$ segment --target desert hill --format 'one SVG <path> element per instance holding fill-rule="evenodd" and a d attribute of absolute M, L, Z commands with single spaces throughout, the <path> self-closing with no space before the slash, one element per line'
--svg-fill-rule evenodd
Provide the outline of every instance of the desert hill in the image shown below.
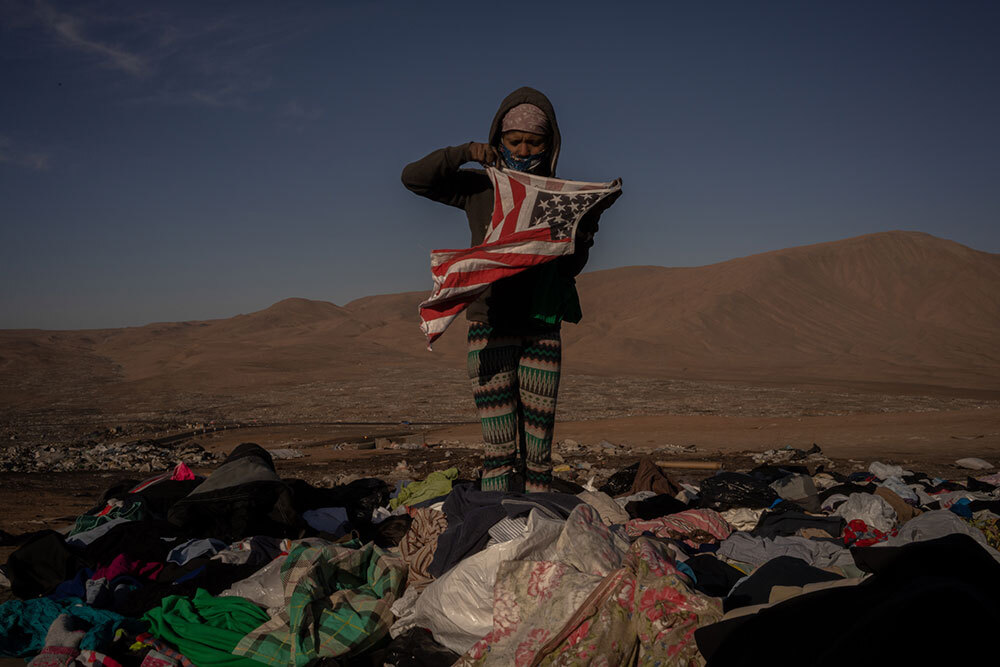
<path fill-rule="evenodd" d="M 860 387 L 908 385 L 928 390 L 964 389 L 1000 394 L 1000 257 L 922 233 L 894 231 L 775 251 L 694 268 L 631 267 L 588 273 L 578 278 L 585 320 L 564 328 L 566 370 L 576 373 L 768 383 L 831 384 Z M 219 320 L 157 324 L 120 329 L 76 331 L 0 330 L 0 398 L 9 411 L 25 407 L 55 410 L 76 395 L 116 394 L 126 404 L 152 392 L 231 395 L 264 388 L 377 378 L 382 369 L 391 369 L 399 382 L 409 370 L 429 376 L 443 368 L 453 371 L 464 364 L 464 327 L 460 321 L 427 353 L 415 310 L 425 292 L 365 297 L 343 305 L 289 298 L 260 311 Z"/>
<path fill-rule="evenodd" d="M 827 378 L 879 383 L 886 382 L 997 388 L 1000 368 L 1000 257 L 922 233 L 888 232 L 828 243 L 785 249 L 696 268 L 633 267 L 583 275 L 579 280 L 582 303 L 588 316 L 577 328 L 567 329 L 567 347 L 609 369 L 617 364 L 634 365 L 641 356 L 650 372 L 667 373 L 679 368 L 684 376 L 725 378 L 774 377 L 783 381 Z"/>

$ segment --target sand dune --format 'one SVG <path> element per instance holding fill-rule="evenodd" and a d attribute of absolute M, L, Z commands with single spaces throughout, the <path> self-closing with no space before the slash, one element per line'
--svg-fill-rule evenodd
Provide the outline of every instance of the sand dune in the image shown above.
<path fill-rule="evenodd" d="M 790 384 L 904 385 L 1000 392 L 1000 257 L 922 233 L 886 232 L 823 244 L 790 248 L 695 268 L 631 267 L 583 274 L 579 283 L 585 321 L 564 329 L 566 367 L 574 372 Z M 79 391 L 81 381 L 93 392 L 108 390 L 138 394 L 182 388 L 238 394 L 243 388 L 300 384 L 331 377 L 357 378 L 386 367 L 426 370 L 462 364 L 465 328 L 457 323 L 428 354 L 418 327 L 416 309 L 424 291 L 362 298 L 342 307 L 319 301 L 289 298 L 260 311 L 221 320 L 151 324 L 143 327 L 84 331 L 0 330 L 0 395 L 10 408 L 32 398 L 25 393 Z"/>

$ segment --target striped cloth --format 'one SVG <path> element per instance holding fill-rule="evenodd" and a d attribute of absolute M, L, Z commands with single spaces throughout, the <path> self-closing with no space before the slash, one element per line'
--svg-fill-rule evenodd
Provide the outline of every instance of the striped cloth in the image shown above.
<path fill-rule="evenodd" d="M 420 304 L 421 327 L 431 345 L 460 313 L 494 282 L 574 252 L 577 228 L 582 218 L 604 200 L 606 208 L 621 192 L 621 180 L 601 183 L 562 180 L 489 167 L 485 170 L 493 184 L 495 197 L 493 214 L 483 244 L 467 249 L 444 249 L 431 251 L 431 266 L 434 288 L 429 299 Z"/>
<path fill-rule="evenodd" d="M 293 665 L 301 667 L 320 658 L 356 655 L 370 649 L 385 637 L 393 620 L 391 606 L 404 589 L 407 570 L 401 561 L 371 543 L 357 549 L 301 542 L 294 547 L 282 565 L 281 575 L 286 604 L 275 616 L 245 636 L 233 649 L 233 653 L 267 665 Z"/>
<path fill-rule="evenodd" d="M 408 568 L 408 588 L 421 590 L 433 581 L 434 577 L 428 573 L 428 568 L 433 560 L 439 536 L 446 530 L 448 523 L 444 512 L 428 508 L 414 508 L 409 511 L 413 520 L 407 533 L 399 545 L 401 558 Z"/>
<path fill-rule="evenodd" d="M 650 520 L 636 519 L 628 521 L 625 525 L 626 532 L 631 538 L 636 538 L 647 532 L 653 533 L 658 537 L 676 539 L 680 540 L 692 547 L 696 547 L 700 544 L 726 539 L 733 531 L 732 526 L 716 511 L 709 509 L 690 509 L 684 511 Z"/>

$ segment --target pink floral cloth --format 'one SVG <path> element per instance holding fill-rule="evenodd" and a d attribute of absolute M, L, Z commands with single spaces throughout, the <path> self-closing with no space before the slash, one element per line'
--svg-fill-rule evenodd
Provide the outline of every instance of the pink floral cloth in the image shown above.
<path fill-rule="evenodd" d="M 716 511 L 709 509 L 691 509 L 650 520 L 634 519 L 624 524 L 629 537 L 638 537 L 647 531 L 659 537 L 678 539 L 693 547 L 706 543 L 727 539 L 733 531 L 733 527 Z"/>
<path fill-rule="evenodd" d="M 455 664 L 464 666 L 494 664 L 521 667 L 532 665 L 610 665 L 627 664 L 704 665 L 693 637 L 696 628 L 722 619 L 721 600 L 701 595 L 689 587 L 689 580 L 676 569 L 670 552 L 663 544 L 641 537 L 628 549 L 621 567 L 602 577 L 584 573 L 558 562 L 508 561 L 501 565 L 494 591 L 494 629 L 476 644 Z"/>

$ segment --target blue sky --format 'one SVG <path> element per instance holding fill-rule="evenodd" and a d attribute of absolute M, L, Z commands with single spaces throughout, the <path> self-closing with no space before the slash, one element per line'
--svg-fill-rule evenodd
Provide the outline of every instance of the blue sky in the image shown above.
<path fill-rule="evenodd" d="M 0 10 L 0 328 L 92 328 L 233 316 L 294 295 L 343 303 L 368 294 L 429 289 L 429 250 L 468 245 L 468 230 L 462 212 L 422 200 L 399 185 L 401 167 L 440 146 L 483 140 L 500 99 L 522 84 L 540 88 L 555 104 L 564 139 L 559 175 L 582 180 L 624 179 L 625 195 L 605 215 L 588 270 L 643 264 L 689 267 L 780 248 L 893 229 L 920 230 L 993 253 L 1000 252 L 1000 5 L 992 2 L 504 2 L 343 2 L 221 3 L 7 0 Z"/>

